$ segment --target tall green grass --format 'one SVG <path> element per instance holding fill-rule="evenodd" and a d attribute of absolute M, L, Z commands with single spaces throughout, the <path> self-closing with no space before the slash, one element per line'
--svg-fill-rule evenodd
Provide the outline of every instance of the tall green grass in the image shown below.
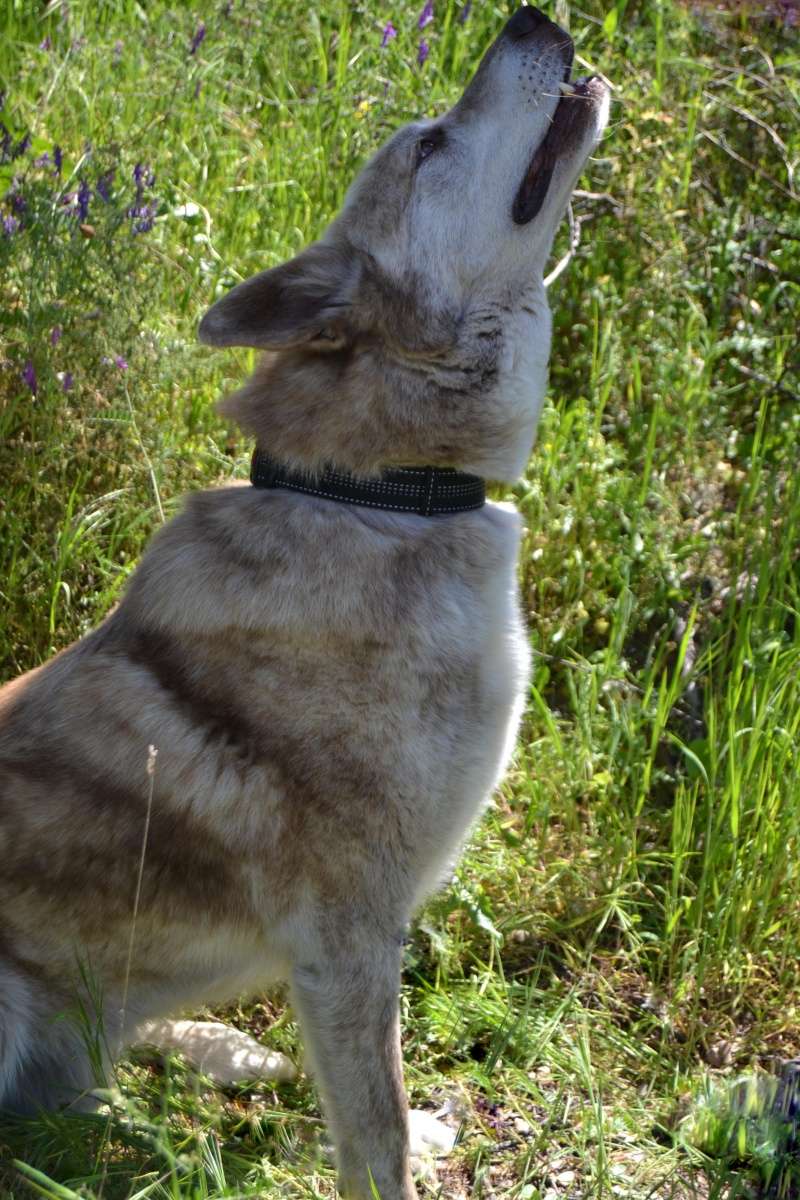
<path fill-rule="evenodd" d="M 573 261 L 551 288 L 555 325 L 550 397 L 533 460 L 514 495 L 528 525 L 520 576 L 535 658 L 530 702 L 513 767 L 450 884 L 422 913 L 407 951 L 403 1012 L 411 1101 L 447 1109 L 463 1125 L 458 1150 L 437 1184 L 443 1196 L 610 1197 L 769 1196 L 789 1142 L 737 1117 L 725 1081 L 800 1051 L 797 896 L 800 546 L 798 316 L 800 221 L 795 173 L 800 151 L 800 55 L 788 0 L 772 13 L 638 0 L 579 8 L 558 0 L 552 15 L 570 26 L 583 69 L 602 69 L 616 85 L 611 124 L 573 203 L 580 239 Z M 436 0 L 433 23 L 420 33 L 417 6 L 328 3 L 314 9 L 241 0 L 204 9 L 163 2 L 0 3 L 0 118 L 9 134 L 0 169 L 0 217 L 20 222 L 0 235 L 0 456 L 2 499 L 0 652 L 7 678 L 41 661 L 97 622 L 117 597 L 148 538 L 189 489 L 245 473 L 249 444 L 214 415 L 213 403 L 253 365 L 249 354 L 213 355 L 195 345 L 197 317 L 231 283 L 291 255 L 326 226 L 360 162 L 407 117 L 446 109 L 510 8 Z M 164 1070 L 140 1061 L 121 1066 L 122 1106 L 113 1120 L 46 1119 L 0 1126 L 0 1188 L 6 1196 L 201 1197 L 331 1195 L 332 1179 L 312 1085 L 222 1097 L 174 1062 Z M 298 1057 L 297 1032 L 279 994 L 224 1014 Z M 77 208 L 80 183 L 91 192 L 84 219 Z M 390 17 L 398 36 L 380 46 Z M 431 56 L 417 64 L 422 36 Z"/>

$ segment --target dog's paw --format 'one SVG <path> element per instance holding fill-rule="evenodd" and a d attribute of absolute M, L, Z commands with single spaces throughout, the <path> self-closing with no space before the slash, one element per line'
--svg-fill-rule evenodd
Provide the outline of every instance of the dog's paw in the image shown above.
<path fill-rule="evenodd" d="M 198 1022 L 187 1020 L 162 1020 L 147 1023 L 138 1029 L 136 1043 L 155 1047 L 162 1053 L 177 1052 L 183 1055 L 194 1069 L 208 1076 L 213 1082 L 222 1087 L 247 1084 L 261 1081 L 280 1082 L 290 1081 L 296 1077 L 296 1069 L 290 1060 L 279 1052 L 269 1050 L 247 1034 L 218 1022 Z"/>
<path fill-rule="evenodd" d="M 409 1110 L 409 1130 L 410 1152 L 412 1160 L 445 1156 L 452 1151 L 456 1138 L 456 1131 L 435 1117 L 429 1112 L 422 1110 Z"/>

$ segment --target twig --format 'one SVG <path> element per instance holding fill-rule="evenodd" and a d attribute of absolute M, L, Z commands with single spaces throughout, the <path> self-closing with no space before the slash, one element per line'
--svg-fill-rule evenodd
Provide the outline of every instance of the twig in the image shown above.
<path fill-rule="evenodd" d="M 787 153 L 786 145 L 772 126 L 747 110 L 729 102 L 704 88 L 703 95 L 707 98 L 755 124 L 767 132 L 775 144 L 782 152 Z"/>
<path fill-rule="evenodd" d="M 555 267 L 544 279 L 544 287 L 549 288 L 552 284 L 563 272 L 569 264 L 575 253 L 580 242 L 580 222 L 576 221 L 571 203 L 569 203 L 567 210 L 568 221 L 570 230 L 570 245 L 568 250 Z"/>
<path fill-rule="evenodd" d="M 567 215 L 570 232 L 570 244 L 568 250 L 544 280 L 544 288 L 549 288 L 566 269 L 575 254 L 581 239 L 581 227 L 583 223 L 593 219 L 594 213 L 586 213 L 576 218 L 570 201 L 567 210 Z M 581 190 L 575 190 L 571 195 L 578 198 L 608 204 L 619 216 L 624 210 L 624 206 L 609 193 L 599 193 Z"/>
<path fill-rule="evenodd" d="M 784 186 L 756 164 L 752 163 L 739 154 L 722 138 L 716 136 L 708 131 L 703 131 L 702 136 L 721 149 L 733 159 L 767 181 L 773 187 L 792 200 L 800 202 L 800 194 Z"/>
<path fill-rule="evenodd" d="M 608 192 L 593 192 L 579 189 L 575 189 L 572 193 L 573 197 L 606 203 L 616 211 L 620 213 L 624 211 L 624 205 Z"/>
<path fill-rule="evenodd" d="M 154 791 L 155 765 L 158 749 L 154 746 L 149 744 L 146 770 L 149 780 L 148 798 L 135 893 L 128 950 L 120 1015 L 120 1043 L 124 1035 L 124 1029 L 127 1006 L 130 976 L 132 964 L 136 924 L 140 902 L 143 872 L 148 840 Z M 118 1055 L 125 1048 L 120 1044 L 117 1050 Z"/>
<path fill-rule="evenodd" d="M 775 274 L 779 274 L 779 268 L 769 261 L 765 259 L 752 254 L 748 252 L 742 252 L 742 259 L 771 272 Z"/>
<path fill-rule="evenodd" d="M 764 374 L 747 367 L 737 360 L 732 358 L 730 362 L 739 373 L 767 387 L 771 390 L 779 392 L 800 403 L 800 394 L 783 383 L 781 379 L 775 380 Z"/>
<path fill-rule="evenodd" d="M 140 433 L 126 382 L 124 390 L 132 426 L 147 467 L 161 523 L 165 524 L 166 520 L 154 468 Z"/>

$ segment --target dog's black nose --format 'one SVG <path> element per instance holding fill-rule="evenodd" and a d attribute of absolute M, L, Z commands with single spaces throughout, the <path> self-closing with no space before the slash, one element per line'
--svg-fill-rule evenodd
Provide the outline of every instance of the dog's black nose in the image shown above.
<path fill-rule="evenodd" d="M 574 52 L 573 44 L 569 34 L 552 21 L 538 8 L 531 6 L 519 8 L 506 24 L 503 34 L 513 41 L 518 42 L 532 35 L 537 45 L 541 44 L 542 50 L 548 46 L 559 51 L 565 67 L 564 78 L 568 80 Z"/>
<path fill-rule="evenodd" d="M 513 38 L 522 38 L 532 33 L 543 25 L 551 24 L 549 20 L 537 7 L 527 6 L 519 9 L 509 20 L 506 27 L 506 32 Z"/>

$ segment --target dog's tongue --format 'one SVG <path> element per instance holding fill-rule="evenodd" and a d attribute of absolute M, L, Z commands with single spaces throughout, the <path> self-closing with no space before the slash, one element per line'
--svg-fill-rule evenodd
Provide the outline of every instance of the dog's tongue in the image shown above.
<path fill-rule="evenodd" d="M 512 217 L 515 223 L 521 225 L 529 223 L 538 213 L 543 205 L 559 153 L 570 136 L 573 126 L 580 120 L 582 102 L 588 93 L 588 81 L 581 79 L 572 84 L 573 92 L 562 97 L 556 108 L 549 131 L 535 152 L 517 191 L 512 208 Z"/>

